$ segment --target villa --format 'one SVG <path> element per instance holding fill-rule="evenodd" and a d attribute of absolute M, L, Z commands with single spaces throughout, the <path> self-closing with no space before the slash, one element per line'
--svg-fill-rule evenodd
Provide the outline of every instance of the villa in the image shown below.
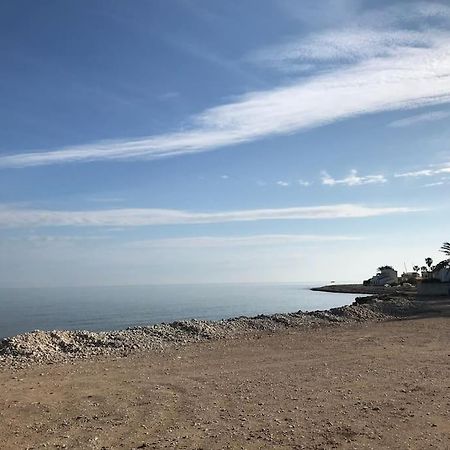
<path fill-rule="evenodd" d="M 378 269 L 378 273 L 368 280 L 365 281 L 364 284 L 369 285 L 379 286 L 383 286 L 387 284 L 391 284 L 398 283 L 398 272 L 390 266 L 383 266 Z"/>
<path fill-rule="evenodd" d="M 419 282 L 417 286 L 417 294 L 423 296 L 450 296 L 450 267 L 448 267 L 448 261 L 444 261 L 437 265 L 432 271 L 427 273 L 427 277 L 423 277 Z"/>

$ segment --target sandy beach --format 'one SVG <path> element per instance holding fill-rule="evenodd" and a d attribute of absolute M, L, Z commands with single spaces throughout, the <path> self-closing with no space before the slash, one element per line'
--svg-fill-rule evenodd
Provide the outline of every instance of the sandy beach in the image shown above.
<path fill-rule="evenodd" d="M 162 351 L 135 351 L 124 357 L 105 357 L 50 364 L 31 364 L 26 368 L 13 370 L 4 366 L 0 371 L 0 385 L 3 393 L 0 402 L 0 448 L 83 448 L 102 449 L 131 448 L 184 448 L 188 449 L 237 448 L 291 448 L 296 449 L 353 448 L 450 448 L 450 334 L 448 301 L 437 301 L 433 310 L 400 320 L 374 321 L 257 332 L 235 339 L 221 339 L 187 344 L 181 347 L 169 347 Z"/>

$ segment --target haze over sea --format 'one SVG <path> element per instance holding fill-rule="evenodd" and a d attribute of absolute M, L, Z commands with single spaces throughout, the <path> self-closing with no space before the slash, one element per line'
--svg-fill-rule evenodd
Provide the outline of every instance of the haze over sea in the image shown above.
<path fill-rule="evenodd" d="M 132 286 L 33 288 L 0 288 L 0 338 L 38 329 L 46 330 L 65 329 L 109 330 L 192 318 L 214 320 L 245 315 L 250 316 L 266 314 L 326 309 L 351 303 L 356 296 L 352 294 L 334 294 L 310 291 L 311 284 L 299 283 L 251 283 L 229 284 L 199 284 Z"/>

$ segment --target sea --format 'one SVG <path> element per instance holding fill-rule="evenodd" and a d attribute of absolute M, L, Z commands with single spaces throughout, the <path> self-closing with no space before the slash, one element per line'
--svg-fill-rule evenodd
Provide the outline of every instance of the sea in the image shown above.
<path fill-rule="evenodd" d="M 312 284 L 304 283 L 266 283 L 256 284 L 250 283 L 228 284 L 196 284 L 172 285 L 42 288 L 0 288 L 0 338 L 36 330 L 114 330 L 185 319 L 200 319 L 215 320 L 241 316 L 319 310 L 350 304 L 355 300 L 355 294 L 341 294 L 310 291 Z"/>

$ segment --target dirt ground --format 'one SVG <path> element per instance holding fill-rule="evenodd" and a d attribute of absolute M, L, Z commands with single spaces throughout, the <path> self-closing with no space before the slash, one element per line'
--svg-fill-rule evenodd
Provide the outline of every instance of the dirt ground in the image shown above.
<path fill-rule="evenodd" d="M 3 369 L 0 374 L 0 449 L 59 448 L 100 449 L 134 448 L 243 449 L 272 448 L 279 449 L 366 448 L 450 449 L 450 322 L 448 316 L 327 328 L 257 336 L 249 339 L 220 341 L 195 344 L 160 354 L 140 353 L 126 358 L 37 366 L 16 372 Z"/>

